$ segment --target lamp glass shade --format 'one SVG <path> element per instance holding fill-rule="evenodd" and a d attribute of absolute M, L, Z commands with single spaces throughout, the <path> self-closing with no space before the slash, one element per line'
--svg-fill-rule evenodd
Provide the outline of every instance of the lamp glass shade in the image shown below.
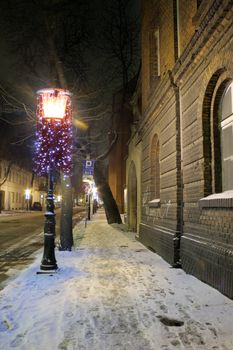
<path fill-rule="evenodd" d="M 38 91 L 38 93 L 41 97 L 42 107 L 42 112 L 41 114 L 43 119 L 56 119 L 60 120 L 64 118 L 65 117 L 67 102 L 69 98 L 70 93 L 68 91 L 60 89 L 46 89 Z"/>

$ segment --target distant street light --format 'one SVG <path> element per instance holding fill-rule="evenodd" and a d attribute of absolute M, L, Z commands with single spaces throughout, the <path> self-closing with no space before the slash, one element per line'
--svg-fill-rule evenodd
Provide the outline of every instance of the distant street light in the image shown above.
<path fill-rule="evenodd" d="M 71 112 L 71 100 L 69 91 L 61 89 L 44 89 L 37 92 L 37 115 L 38 119 L 37 126 L 37 138 L 35 164 L 35 169 L 40 175 L 48 174 L 48 191 L 46 199 L 46 206 L 44 232 L 44 252 L 40 267 L 41 270 L 54 270 L 58 269 L 56 261 L 54 247 L 55 249 L 55 221 L 54 204 L 53 187 L 55 170 L 62 170 L 64 174 L 69 174 L 71 170 L 71 153 L 72 149 L 71 142 L 72 129 Z"/>
<path fill-rule="evenodd" d="M 25 197 L 27 205 L 27 210 L 29 210 L 29 206 L 31 194 L 31 190 L 30 189 L 26 189 L 25 192 Z"/>

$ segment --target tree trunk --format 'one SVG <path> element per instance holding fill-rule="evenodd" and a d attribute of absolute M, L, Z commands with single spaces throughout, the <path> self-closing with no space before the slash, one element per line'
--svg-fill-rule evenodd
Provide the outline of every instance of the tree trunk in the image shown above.
<path fill-rule="evenodd" d="M 61 174 L 61 178 L 62 198 L 61 214 L 60 229 L 60 243 L 59 250 L 66 250 L 71 251 L 73 244 L 72 220 L 73 208 L 72 198 L 72 194 L 71 179 Z"/>
<path fill-rule="evenodd" d="M 108 224 L 116 223 L 121 224 L 122 222 L 116 202 L 112 194 L 110 187 L 105 178 L 101 169 L 101 164 L 97 161 L 95 162 L 94 177 L 95 183 L 98 189 L 100 196 L 103 201 L 107 220 Z"/>

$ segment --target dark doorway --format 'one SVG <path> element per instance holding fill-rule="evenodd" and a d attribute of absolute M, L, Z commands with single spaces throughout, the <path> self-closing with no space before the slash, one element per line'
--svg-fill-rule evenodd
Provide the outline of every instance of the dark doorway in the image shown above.
<path fill-rule="evenodd" d="M 0 211 L 4 209 L 5 194 L 5 191 L 0 191 Z"/>

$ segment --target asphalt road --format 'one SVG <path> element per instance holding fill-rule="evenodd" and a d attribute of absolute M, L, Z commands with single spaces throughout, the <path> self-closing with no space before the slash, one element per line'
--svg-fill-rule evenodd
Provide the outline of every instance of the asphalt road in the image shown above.
<path fill-rule="evenodd" d="M 43 243 L 44 239 L 43 236 L 44 216 L 44 212 L 30 212 L 28 213 L 24 213 L 13 215 L 0 215 L 0 290 L 4 285 L 4 283 L 9 276 L 13 276 L 18 270 L 23 268 L 31 262 L 34 258 L 33 254 L 39 249 L 43 247 Z M 85 216 L 84 208 L 73 208 L 73 225 Z M 55 211 L 56 215 L 56 241 L 59 241 L 60 231 L 60 209 Z"/>

